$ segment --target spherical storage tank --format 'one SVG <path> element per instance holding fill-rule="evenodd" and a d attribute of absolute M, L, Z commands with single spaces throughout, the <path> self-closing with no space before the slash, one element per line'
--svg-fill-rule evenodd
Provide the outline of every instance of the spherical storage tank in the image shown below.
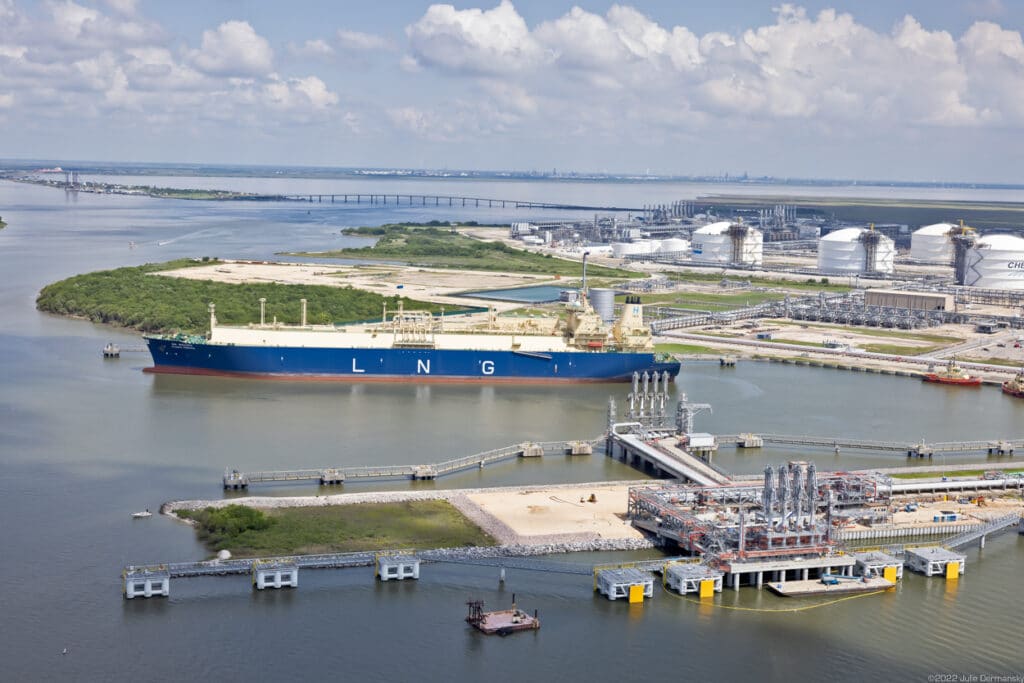
<path fill-rule="evenodd" d="M 717 263 L 740 263 L 761 265 L 763 257 L 763 236 L 761 232 L 753 228 L 724 221 L 705 226 L 693 232 L 691 243 L 693 261 Z"/>
<path fill-rule="evenodd" d="M 858 273 L 869 272 L 890 273 L 894 271 L 894 241 L 880 233 L 861 228 L 846 228 L 829 233 L 820 239 L 818 247 L 818 271 L 829 273 Z"/>
<path fill-rule="evenodd" d="M 591 305 L 604 322 L 609 323 L 614 322 L 614 298 L 617 290 L 611 289 L 590 288 L 588 294 Z"/>
<path fill-rule="evenodd" d="M 954 254 L 951 233 L 957 226 L 947 223 L 940 223 L 922 227 L 911 234 L 911 258 L 922 261 L 948 263 L 952 261 Z"/>
<path fill-rule="evenodd" d="M 979 237 L 973 246 L 967 251 L 965 280 L 963 284 L 976 287 L 997 289 L 1024 290 L 1024 239 L 1010 235 L 997 234 Z"/>

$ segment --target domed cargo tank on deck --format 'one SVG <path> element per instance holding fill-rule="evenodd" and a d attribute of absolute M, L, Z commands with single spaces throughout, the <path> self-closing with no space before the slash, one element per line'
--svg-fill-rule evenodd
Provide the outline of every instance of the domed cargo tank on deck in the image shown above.
<path fill-rule="evenodd" d="M 614 313 L 614 298 L 616 293 L 615 289 L 590 288 L 588 294 L 591 306 L 604 322 L 609 324 L 613 322 L 615 318 Z"/>

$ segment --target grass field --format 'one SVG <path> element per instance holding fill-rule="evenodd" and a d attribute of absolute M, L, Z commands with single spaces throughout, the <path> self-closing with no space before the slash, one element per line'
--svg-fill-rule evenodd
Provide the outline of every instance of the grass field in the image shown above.
<path fill-rule="evenodd" d="M 791 280 L 773 279 L 762 277 L 751 277 L 729 276 L 724 278 L 720 273 L 697 272 L 673 273 L 670 280 L 682 283 L 691 282 L 705 283 L 712 282 L 719 282 L 724 279 L 728 279 L 732 281 L 747 281 L 757 287 L 765 287 L 804 292 L 809 291 L 846 292 L 852 290 L 849 286 L 833 283 L 827 278 L 809 278 L 803 281 Z"/>
<path fill-rule="evenodd" d="M 673 343 L 655 344 L 655 352 L 686 355 L 693 354 L 719 354 L 722 352 L 707 346 Z"/>
<path fill-rule="evenodd" d="M 893 344 L 880 344 L 862 344 L 858 346 L 867 352 L 883 354 L 898 355 L 908 355 L 912 356 L 917 355 L 929 354 L 945 348 L 946 344 L 942 344 L 926 346 L 916 346 Z"/>
<path fill-rule="evenodd" d="M 495 541 L 472 523 L 446 501 L 431 500 L 393 503 L 314 507 L 276 508 L 263 511 L 237 505 L 193 511 L 178 511 L 179 516 L 196 520 L 199 539 L 213 552 L 226 549 L 238 557 L 365 551 L 383 549 L 433 548 L 494 545 Z"/>
<path fill-rule="evenodd" d="M 782 343 L 800 346 L 819 348 L 824 348 L 824 345 L 820 342 L 782 338 L 776 337 L 769 341 L 776 343 Z"/>
<path fill-rule="evenodd" d="M 899 473 L 890 475 L 895 479 L 915 479 L 940 478 L 943 473 L 929 472 L 910 472 L 906 473 Z M 969 470 L 963 471 L 959 470 L 948 472 L 946 476 L 969 477 L 974 477 L 981 476 L 988 470 L 980 469 L 975 470 Z M 1004 470 L 1003 474 L 1011 474 L 1024 472 L 1024 470 Z"/>
<path fill-rule="evenodd" d="M 959 359 L 965 362 L 972 362 L 988 364 L 1016 368 L 1024 367 L 1024 359 L 1016 360 L 1010 359 L 988 358 L 963 356 Z"/>
<path fill-rule="evenodd" d="M 725 310 L 759 304 L 768 301 L 778 301 L 784 299 L 785 295 L 780 293 L 760 292 L 746 292 L 726 294 L 715 294 L 677 291 L 665 293 L 641 295 L 641 299 L 645 305 L 663 305 L 670 306 L 674 305 L 688 308 L 699 307 L 709 310 Z M 624 300 L 625 296 L 617 296 L 616 301 L 620 303 Z"/>
<path fill-rule="evenodd" d="M 956 336 L 897 331 L 858 326 L 847 326 L 808 322 L 795 322 L 787 320 L 771 319 L 765 319 L 765 324 L 798 325 L 802 328 L 819 328 L 827 330 L 843 331 L 860 335 L 885 338 L 948 344 L 956 344 L 964 341 L 964 339 Z"/>

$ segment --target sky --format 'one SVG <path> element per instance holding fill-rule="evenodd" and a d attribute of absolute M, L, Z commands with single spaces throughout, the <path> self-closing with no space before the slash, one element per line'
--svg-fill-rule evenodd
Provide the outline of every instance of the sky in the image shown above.
<path fill-rule="evenodd" d="M 716 175 L 1024 183 L 1024 0 L 874 0 L 788 3 L 754 0 L 656 0 L 628 3 L 546 0 L 494 0 L 445 4 L 392 0 L 375 3 L 345 0 L 176 0 L 0 0 L 0 158 L 147 162 Z"/>

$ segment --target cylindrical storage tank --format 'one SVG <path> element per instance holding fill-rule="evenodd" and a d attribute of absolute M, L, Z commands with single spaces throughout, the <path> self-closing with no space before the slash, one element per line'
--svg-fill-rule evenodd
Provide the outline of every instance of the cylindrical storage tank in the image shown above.
<path fill-rule="evenodd" d="M 997 234 L 980 237 L 967 253 L 965 285 L 983 288 L 1015 290 L 1024 290 L 1024 239 L 1010 235 Z"/>
<path fill-rule="evenodd" d="M 864 228 L 846 228 L 832 232 L 821 238 L 818 247 L 818 271 L 829 273 L 861 273 L 870 271 L 874 272 L 891 273 L 894 269 L 894 242 L 889 238 L 879 233 L 873 233 L 871 237 L 866 236 L 869 231 Z M 868 250 L 865 242 L 868 238 L 875 240 L 873 264 L 867 264 Z"/>
<path fill-rule="evenodd" d="M 748 227 L 740 249 L 740 263 L 758 265 L 763 264 L 763 235 L 761 231 Z"/>
<path fill-rule="evenodd" d="M 692 259 L 696 261 L 719 263 L 729 263 L 732 259 L 732 244 L 728 231 L 731 224 L 726 221 L 709 224 L 693 232 L 691 241 Z"/>
<path fill-rule="evenodd" d="M 591 305 L 605 323 L 610 323 L 614 322 L 614 298 L 617 291 L 613 289 L 590 288 L 588 292 Z"/>
<path fill-rule="evenodd" d="M 951 234 L 957 226 L 947 223 L 940 223 L 922 227 L 911 234 L 911 248 L 910 255 L 913 259 L 927 262 L 948 263 L 952 261 L 954 256 Z"/>
<path fill-rule="evenodd" d="M 613 256 L 616 258 L 624 258 L 629 255 L 642 253 L 645 248 L 641 243 L 631 243 L 623 242 L 621 243 L 613 243 L 612 246 Z"/>
<path fill-rule="evenodd" d="M 679 238 L 669 238 L 662 241 L 659 250 L 660 253 L 682 253 L 688 251 L 690 244 L 687 240 Z"/>
<path fill-rule="evenodd" d="M 874 251 L 874 263 L 867 263 L 865 266 L 866 271 L 885 274 L 892 274 L 895 270 L 895 242 L 890 238 L 884 235 L 880 235 L 876 234 L 876 245 Z"/>
<path fill-rule="evenodd" d="M 613 249 L 611 245 L 589 245 L 580 250 L 586 252 L 590 252 L 591 256 L 609 257 L 613 256 Z"/>
<path fill-rule="evenodd" d="M 692 259 L 696 261 L 719 263 L 739 263 L 761 265 L 763 258 L 763 236 L 760 231 L 741 224 L 733 224 L 729 222 L 717 222 L 699 229 L 693 233 L 691 243 Z"/>

